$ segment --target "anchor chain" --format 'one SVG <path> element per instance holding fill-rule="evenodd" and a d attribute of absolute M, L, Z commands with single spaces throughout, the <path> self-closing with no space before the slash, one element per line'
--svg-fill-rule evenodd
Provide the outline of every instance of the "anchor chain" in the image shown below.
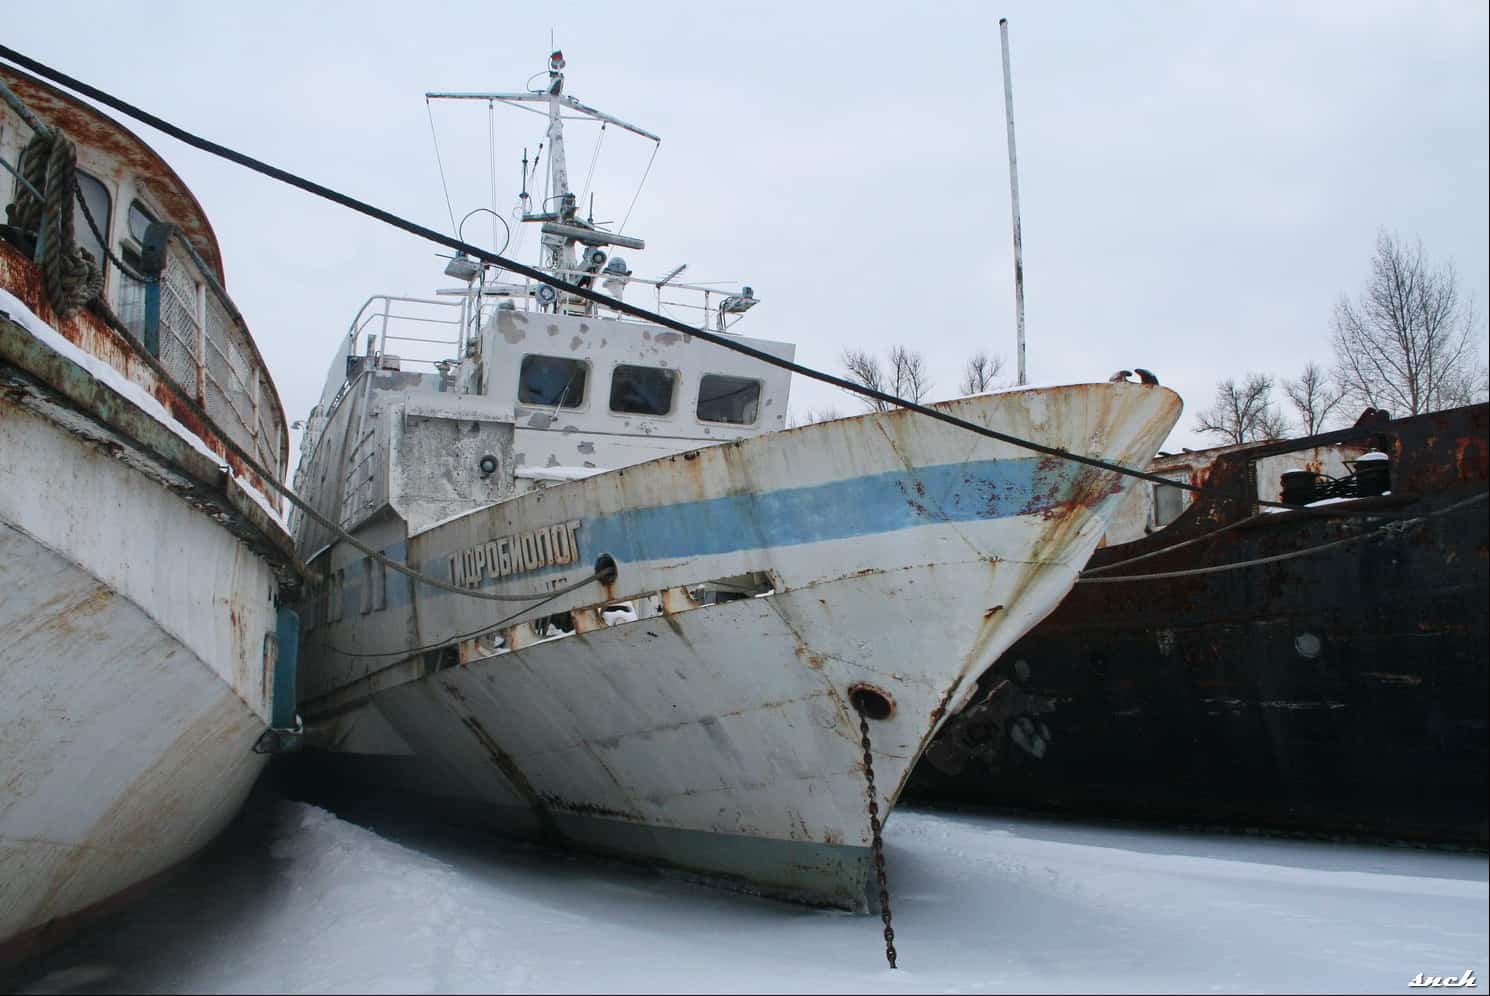
<path fill-rule="evenodd" d="M 880 915 L 884 924 L 885 954 L 891 970 L 897 969 L 897 954 L 894 942 L 894 933 L 883 849 L 882 832 L 874 773 L 868 722 L 862 707 L 854 703 L 860 719 L 861 742 L 867 786 L 868 809 L 872 838 L 872 850 L 879 889 Z"/>

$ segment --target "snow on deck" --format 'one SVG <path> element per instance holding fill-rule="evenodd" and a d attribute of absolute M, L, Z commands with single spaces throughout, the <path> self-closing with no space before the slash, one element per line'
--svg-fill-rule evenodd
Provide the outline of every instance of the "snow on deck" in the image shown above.
<path fill-rule="evenodd" d="M 223 457 L 209 448 L 205 441 L 176 419 L 151 393 L 106 362 L 81 348 L 31 311 L 27 305 L 8 291 L 0 287 L 0 312 L 56 353 L 78 366 L 166 428 L 196 451 L 224 469 L 228 469 Z M 287 521 L 284 514 L 273 505 L 269 498 L 248 482 L 245 477 L 235 474 L 234 479 L 242 491 L 256 503 L 272 521 L 285 528 Z M 271 474 L 274 468 L 265 467 Z"/>
<path fill-rule="evenodd" d="M 802 908 L 710 889 L 641 870 L 417 824 L 417 814 L 375 816 L 376 833 L 315 807 L 260 793 L 225 842 L 134 905 L 106 918 L 26 969 L 18 991 L 260 992 L 309 993 L 604 991 L 928 992 L 1063 991 L 1138 992 L 1407 992 L 1415 974 L 1448 976 L 1472 969 L 1483 992 L 1487 945 L 1487 864 L 1484 855 L 1124 829 L 999 816 L 900 811 L 888 823 L 887 849 L 901 971 L 885 968 L 878 919 Z"/>

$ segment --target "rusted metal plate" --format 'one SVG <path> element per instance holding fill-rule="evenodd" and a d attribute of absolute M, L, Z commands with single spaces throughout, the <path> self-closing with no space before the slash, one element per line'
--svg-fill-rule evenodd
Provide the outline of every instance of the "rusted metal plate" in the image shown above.
<path fill-rule="evenodd" d="M 1257 494 L 1278 497 L 1282 476 L 1288 471 L 1303 470 L 1336 478 L 1348 476 L 1352 462 L 1375 446 L 1365 433 L 1347 433 L 1345 437 L 1332 441 L 1321 441 L 1289 450 L 1252 443 L 1170 454 L 1162 454 L 1149 465 L 1148 470 L 1167 479 L 1200 487 L 1208 487 L 1219 462 L 1223 466 L 1231 455 L 1244 452 L 1252 454 L 1250 476 L 1255 480 Z M 1192 502 L 1192 494 L 1169 488 L 1164 494 L 1165 508 L 1157 508 L 1161 487 L 1145 484 L 1134 488 L 1113 520 L 1101 545 L 1105 547 L 1130 543 L 1166 526 Z"/>
<path fill-rule="evenodd" d="M 1412 526 L 1291 560 L 1223 573 L 1116 584 L 1083 584 L 981 680 L 977 703 L 947 728 L 931 756 L 941 763 L 918 771 L 916 792 L 923 797 L 1090 812 L 1487 846 L 1487 751 L 1487 513 L 1482 501 Z M 1354 503 L 1409 522 L 1486 491 L 1487 406 L 1478 405 L 1345 432 L 1224 454 L 1207 469 L 1207 484 L 1249 494 L 1258 461 L 1351 439 L 1391 455 L 1391 495 Z M 1325 517 L 1310 509 L 1272 514 L 1224 533 L 1210 534 L 1251 514 L 1250 505 L 1201 499 L 1179 519 L 1151 537 L 1098 551 L 1090 567 L 1103 567 L 1189 540 L 1201 542 L 1111 571 L 1123 575 L 1167 572 L 1245 561 L 1302 550 L 1378 528 L 1382 520 Z"/>
<path fill-rule="evenodd" d="M 199 440 L 276 509 L 283 509 L 283 499 L 275 489 L 266 484 L 261 475 L 224 442 L 226 437 L 183 388 L 177 385 L 140 347 L 93 312 L 84 309 L 66 321 L 59 320 L 44 299 L 34 265 L 5 243 L 0 243 L 0 285 L 12 293 L 36 315 L 84 352 L 103 361 L 156 400 L 175 421 Z M 29 335 L 21 324 L 0 318 L 5 325 L 6 351 L 17 365 L 23 353 L 38 358 L 31 366 L 61 367 L 55 352 Z M 285 462 L 266 469 L 283 480 Z M 55 374 L 41 374 L 39 369 L 34 372 L 49 382 L 65 379 Z"/>

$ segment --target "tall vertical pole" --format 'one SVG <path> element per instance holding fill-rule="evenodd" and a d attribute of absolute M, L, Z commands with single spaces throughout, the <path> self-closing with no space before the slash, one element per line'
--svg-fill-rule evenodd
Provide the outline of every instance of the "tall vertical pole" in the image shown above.
<path fill-rule="evenodd" d="M 1011 190 L 1017 334 L 1017 383 L 1021 386 L 1027 384 L 1026 363 L 1022 243 L 1016 147 L 1012 97 L 1007 18 L 1001 18 L 999 22 L 1001 38 L 1009 163 L 1009 174 Z"/>

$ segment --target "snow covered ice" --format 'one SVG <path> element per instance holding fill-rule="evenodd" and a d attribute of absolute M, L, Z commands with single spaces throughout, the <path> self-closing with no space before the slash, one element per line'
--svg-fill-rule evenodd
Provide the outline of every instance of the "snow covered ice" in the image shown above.
<path fill-rule="evenodd" d="M 418 812 L 357 813 L 361 825 L 261 790 L 224 841 L 135 903 L 98 921 L 8 981 L 23 993 L 100 991 L 321 993 L 598 991 L 937 992 L 1056 991 L 1137 992 L 1407 992 L 1414 975 L 1487 975 L 1487 864 L 1484 855 L 1087 826 L 1028 818 L 899 809 L 887 827 L 887 850 L 901 970 L 885 968 L 879 919 L 798 907 L 708 888 L 639 869 L 424 825 Z"/>

